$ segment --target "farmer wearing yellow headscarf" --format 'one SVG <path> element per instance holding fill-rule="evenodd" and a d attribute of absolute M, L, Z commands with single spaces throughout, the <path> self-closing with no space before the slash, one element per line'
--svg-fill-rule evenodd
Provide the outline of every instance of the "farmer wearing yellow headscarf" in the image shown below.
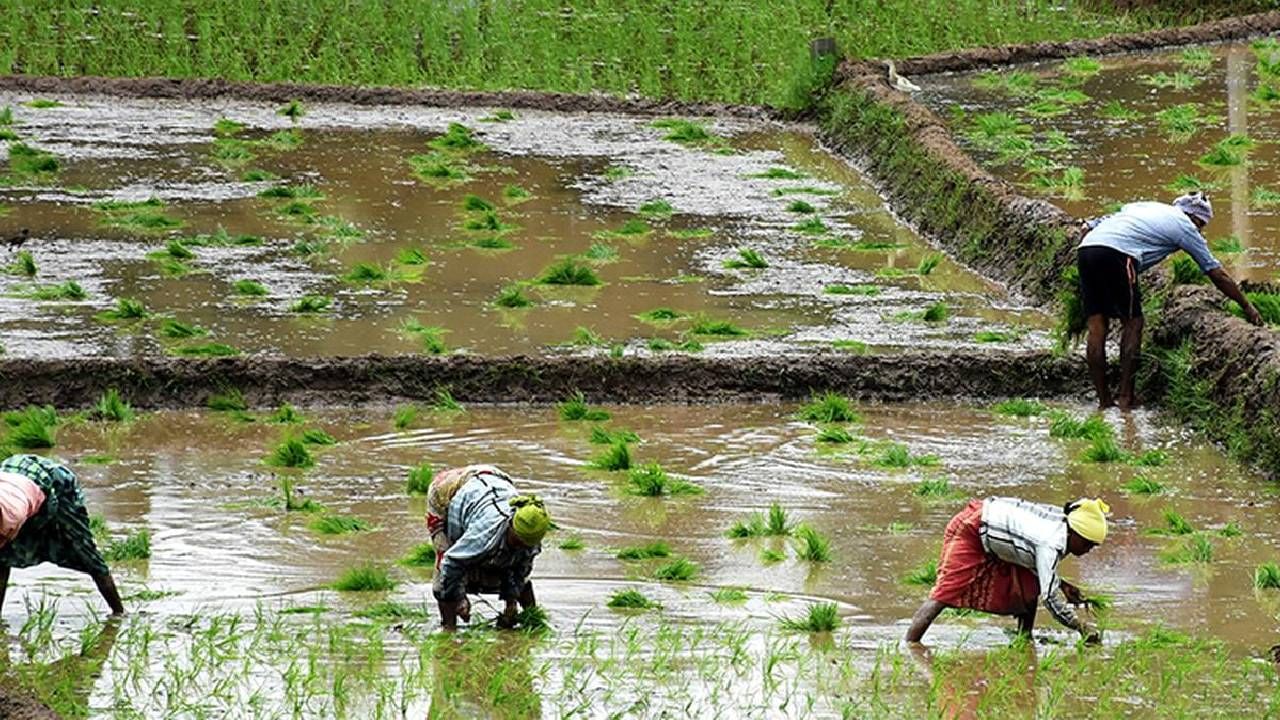
<path fill-rule="evenodd" d="M 515 625 L 518 605 L 526 609 L 536 604 L 531 577 L 533 559 L 540 553 L 542 539 L 552 523 L 542 501 L 536 496 L 519 494 L 509 476 L 493 466 L 475 465 L 441 471 L 434 477 L 428 493 L 428 526 L 437 555 L 437 571 L 432 585 L 445 630 L 455 630 L 458 617 L 470 623 L 470 604 L 466 594 L 496 593 L 506 603 L 497 625 L 509 628 Z"/>
<path fill-rule="evenodd" d="M 1067 553 L 1082 557 L 1106 539 L 1108 505 L 1100 499 L 1082 499 L 1060 507 L 1011 498 L 994 497 L 973 501 L 949 522 L 944 535 L 936 582 L 929 599 L 917 610 L 905 640 L 918 643 L 941 611 L 951 606 L 1018 617 L 1020 634 L 1031 635 L 1038 603 L 1042 604 L 1059 623 L 1080 633 L 1088 644 L 1100 643 L 1101 631 L 1078 617 L 1069 605 L 1085 602 L 1079 590 L 1058 577 L 1057 566 Z"/>

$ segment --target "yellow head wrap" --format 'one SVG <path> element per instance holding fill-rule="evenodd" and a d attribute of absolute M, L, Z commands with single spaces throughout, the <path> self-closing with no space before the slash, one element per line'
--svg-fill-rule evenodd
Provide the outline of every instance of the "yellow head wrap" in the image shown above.
<path fill-rule="evenodd" d="M 1107 523 L 1105 515 L 1111 511 L 1109 507 L 1102 499 L 1082 499 L 1074 503 L 1074 508 L 1068 513 L 1067 518 L 1069 527 L 1082 537 L 1100 545 L 1105 539 L 1107 532 Z"/>
<path fill-rule="evenodd" d="M 532 546 L 538 545 L 550 527 L 551 521 L 541 499 L 536 496 L 525 495 L 512 498 L 509 503 L 515 511 L 511 521 L 514 534 L 527 545 Z"/>

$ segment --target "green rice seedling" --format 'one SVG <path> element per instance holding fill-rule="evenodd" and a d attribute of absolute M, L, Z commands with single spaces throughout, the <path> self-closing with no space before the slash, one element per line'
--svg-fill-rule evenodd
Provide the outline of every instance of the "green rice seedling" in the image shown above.
<path fill-rule="evenodd" d="M 945 302 L 939 301 L 928 306 L 923 313 L 923 320 L 930 323 L 945 322 L 948 318 L 951 312 Z"/>
<path fill-rule="evenodd" d="M 1256 103 L 1264 108 L 1269 110 L 1272 105 L 1280 100 L 1280 90 L 1271 82 L 1265 82 L 1258 85 L 1258 87 L 1250 94 L 1250 98 Z"/>
<path fill-rule="evenodd" d="M 292 200 L 277 206 L 276 211 L 277 215 L 287 219 L 306 224 L 309 224 L 317 222 L 318 209 L 311 202 L 300 200 Z"/>
<path fill-rule="evenodd" d="M 60 165 L 58 160 L 52 153 L 34 148 L 22 142 L 10 142 L 8 147 L 10 172 L 17 177 L 44 180 L 59 170 Z"/>
<path fill-rule="evenodd" d="M 341 535 L 368 531 L 374 528 L 371 524 L 359 518 L 336 515 L 322 515 L 312 519 L 308 524 L 308 528 L 319 534 L 328 535 Z"/>
<path fill-rule="evenodd" d="M 623 429 L 613 430 L 609 430 L 600 426 L 593 426 L 589 435 L 589 441 L 593 444 L 602 444 L 606 445 L 618 442 L 629 443 L 640 442 L 640 437 L 635 432 Z"/>
<path fill-rule="evenodd" d="M 820 443 L 835 444 L 847 444 L 853 442 L 854 438 L 845 428 L 837 425 L 828 425 L 820 428 L 815 440 Z"/>
<path fill-rule="evenodd" d="M 1166 562 L 1172 564 L 1206 564 L 1212 562 L 1214 549 L 1212 543 L 1203 535 L 1196 533 L 1187 536 L 1178 544 L 1162 553 L 1161 558 Z"/>
<path fill-rule="evenodd" d="M 70 280 L 59 284 L 40 286 L 33 289 L 29 296 L 35 299 L 45 301 L 79 301 L 87 299 L 88 294 L 76 281 Z"/>
<path fill-rule="evenodd" d="M 1269 37 L 1251 43 L 1251 48 L 1256 60 L 1255 71 L 1260 78 L 1275 79 L 1280 76 L 1280 48 L 1274 38 Z"/>
<path fill-rule="evenodd" d="M 766 565 L 784 561 L 787 557 L 785 552 L 772 548 L 765 547 L 761 549 L 758 556 L 760 561 Z"/>
<path fill-rule="evenodd" d="M 1140 78 L 1145 84 L 1158 89 L 1189 90 L 1197 86 L 1202 81 L 1193 75 L 1180 71 L 1176 71 L 1171 74 L 1160 72 L 1149 75 L 1145 75 Z"/>
<path fill-rule="evenodd" d="M 305 295 L 290 305 L 290 311 L 299 314 L 313 314 L 322 313 L 328 311 L 333 302 L 331 297 L 319 295 Z"/>
<path fill-rule="evenodd" d="M 1174 510 L 1166 508 L 1163 512 L 1164 527 L 1150 530 L 1149 534 L 1181 536 L 1193 534 L 1195 531 L 1194 527 L 1179 513 Z"/>
<path fill-rule="evenodd" d="M 312 184 L 304 184 L 299 186 L 279 185 L 265 189 L 258 193 L 258 197 L 272 199 L 283 199 L 316 201 L 325 199 L 323 193 Z"/>
<path fill-rule="evenodd" d="M 676 582 L 684 582 L 692 580 L 698 574 L 698 566 L 687 559 L 682 557 L 678 557 L 654 570 L 654 576 L 657 580 Z"/>
<path fill-rule="evenodd" d="M 437 151 L 453 153 L 469 153 L 482 151 L 488 148 L 476 138 L 473 131 L 465 125 L 454 122 L 449 124 L 445 133 L 428 142 L 428 146 Z"/>
<path fill-rule="evenodd" d="M 737 539 L 759 537 L 767 535 L 767 528 L 765 524 L 764 516 L 759 511 L 751 514 L 745 519 L 737 520 L 726 532 L 726 536 L 730 538 Z"/>
<path fill-rule="evenodd" d="M 260 169 L 250 169 L 241 173 L 240 178 L 242 182 L 267 182 L 277 180 L 278 176 L 268 171 Z"/>
<path fill-rule="evenodd" d="M 498 214 L 493 211 L 486 211 L 475 214 L 463 221 L 462 226 L 464 230 L 475 232 L 481 232 L 500 235 L 516 230 L 519 226 L 503 222 Z"/>
<path fill-rule="evenodd" d="M 747 601 L 748 596 L 744 588 L 733 587 L 722 587 L 708 593 L 714 602 L 725 604 L 743 603 Z"/>
<path fill-rule="evenodd" d="M 702 239 L 712 237 L 716 232 L 708 228 L 690 228 L 688 229 L 682 229 L 668 230 L 667 234 L 674 239 L 681 240 L 687 240 Z"/>
<path fill-rule="evenodd" d="M 435 473 L 434 468 L 428 464 L 423 464 L 410 469 L 407 479 L 406 486 L 406 492 L 410 495 L 426 495 L 430 488 L 431 483 Z"/>
<path fill-rule="evenodd" d="M 630 468 L 628 479 L 628 494 L 647 497 L 694 495 L 702 494 L 704 490 L 699 486 L 681 478 L 672 477 L 656 463 L 648 463 L 639 467 Z"/>
<path fill-rule="evenodd" d="M 428 621 L 430 617 L 429 612 L 425 605 L 418 607 L 412 607 L 396 602 L 388 601 L 375 604 L 353 613 L 358 617 L 382 623 L 394 624 L 399 627 L 407 623 L 417 622 L 424 623 Z"/>
<path fill-rule="evenodd" d="M 592 244 L 581 256 L 585 261 L 601 264 L 616 262 L 620 256 L 618 250 L 612 246 L 604 243 L 597 242 Z"/>
<path fill-rule="evenodd" d="M 699 335 L 721 337 L 741 337 L 749 335 L 749 331 L 729 321 L 712 319 L 704 317 L 699 317 L 694 319 L 689 331 L 692 335 Z"/>
<path fill-rule="evenodd" d="M 129 562 L 149 559 L 151 555 L 150 532 L 146 529 L 140 529 L 129 534 L 122 540 L 112 539 L 102 551 L 103 558 L 109 562 Z"/>
<path fill-rule="evenodd" d="M 346 569 L 331 586 L 335 590 L 343 592 L 378 592 L 394 590 L 396 584 L 385 567 L 381 567 L 370 564 L 366 564 Z"/>
<path fill-rule="evenodd" d="M 167 318 L 162 321 L 159 332 L 164 337 L 168 339 L 188 339 L 200 337 L 208 333 L 206 330 L 198 326 L 190 324 L 171 318 Z"/>
<path fill-rule="evenodd" d="M 1272 562 L 1266 562 L 1259 565 L 1255 570 L 1253 578 L 1254 587 L 1260 589 L 1280 589 L 1280 564 Z"/>
<path fill-rule="evenodd" d="M 1092 58 L 1080 56 L 1065 59 L 1059 68 L 1061 72 L 1075 80 L 1082 80 L 1095 75 L 1101 72 L 1102 66 L 1100 62 Z"/>
<path fill-rule="evenodd" d="M 1075 166 L 1069 166 L 1061 170 L 1059 174 L 1040 173 L 1033 176 L 1032 182 L 1034 186 L 1047 194 L 1070 200 L 1077 200 L 1082 198 L 1084 194 L 1085 174 L 1083 169 Z"/>
<path fill-rule="evenodd" d="M 614 609 L 641 610 L 660 609 L 661 605 L 634 589 L 618 590 L 612 594 L 606 603 L 607 607 Z"/>
<path fill-rule="evenodd" d="M 286 403 L 281 405 L 268 416 L 267 422 L 279 424 L 299 424 L 305 422 L 305 419 L 295 406 Z"/>
<path fill-rule="evenodd" d="M 1200 269 L 1198 265 L 1189 257 L 1180 256 L 1173 259 L 1171 266 L 1173 284 L 1208 284 L 1208 278 Z"/>
<path fill-rule="evenodd" d="M 247 404 L 240 390 L 233 388 L 216 393 L 211 394 L 206 401 L 206 406 L 210 409 L 215 411 L 230 412 L 238 411 L 242 412 L 248 409 Z"/>
<path fill-rule="evenodd" d="M 129 422 L 134 418 L 135 413 L 131 406 L 121 396 L 118 390 L 114 388 L 108 388 L 93 407 L 92 415 L 95 419 L 110 422 L 124 423 Z"/>
<path fill-rule="evenodd" d="M 597 408 L 591 408 L 587 403 L 584 395 L 581 391 L 577 391 L 568 398 L 557 405 L 557 409 L 560 419 L 566 421 L 588 421 L 597 422 L 608 420 L 610 416 L 608 412 Z"/>
<path fill-rule="evenodd" d="M 453 413 L 464 412 L 465 408 L 454 398 L 449 387 L 445 386 L 438 386 L 433 392 L 430 408 L 433 412 L 440 413 Z"/>
<path fill-rule="evenodd" d="M 722 140 L 713 135 L 700 123 L 688 120 L 675 118 L 663 118 L 652 122 L 651 127 L 667 130 L 664 139 L 688 145 L 710 144 Z"/>
<path fill-rule="evenodd" d="M 1210 242 L 1210 248 L 1214 253 L 1225 254 L 1237 254 L 1247 251 L 1238 237 L 1233 235 L 1221 238 L 1217 238 Z M 1277 193 L 1277 202 L 1280 202 L 1280 193 Z"/>
<path fill-rule="evenodd" d="M 1092 415 L 1082 421 L 1062 411 L 1050 411 L 1050 437 L 1068 439 L 1083 439 L 1092 440 L 1103 437 L 1113 437 L 1113 430 L 1100 415 Z"/>
<path fill-rule="evenodd" d="M 53 448 L 55 443 L 56 420 L 49 423 L 48 418 L 39 413 L 32 412 L 30 407 L 27 412 L 17 415 L 17 422 L 12 422 L 10 416 L 6 416 L 6 422 L 10 424 L 9 432 L 4 438 L 4 443 L 20 450 L 39 450 Z"/>
<path fill-rule="evenodd" d="M 140 301 L 128 298 L 119 298 L 115 308 L 98 314 L 99 319 L 110 322 L 119 321 L 130 321 L 144 319 L 148 316 L 148 312 Z"/>
<path fill-rule="evenodd" d="M 277 445 L 272 452 L 265 460 L 266 464 L 274 467 L 295 468 L 305 468 L 312 467 L 315 463 L 313 455 L 300 438 L 287 438 Z"/>
<path fill-rule="evenodd" d="M 1184 140 L 1195 134 L 1202 128 L 1217 124 L 1222 121 L 1220 117 L 1203 114 L 1199 105 L 1194 103 L 1186 103 L 1167 108 L 1156 113 L 1155 116 L 1165 133 L 1179 140 Z"/>
<path fill-rule="evenodd" d="M 867 343 L 861 341 L 845 339 L 831 341 L 832 348 L 839 351 L 862 355 L 869 352 L 869 347 Z"/>
<path fill-rule="evenodd" d="M 417 420 L 419 413 L 419 409 L 413 405 L 407 405 L 396 408 L 393 414 L 393 426 L 398 430 L 404 430 L 412 426 Z"/>
<path fill-rule="evenodd" d="M 577 535 L 571 535 L 559 543 L 559 549 L 569 551 L 575 551 L 584 549 L 586 545 L 582 538 Z"/>
<path fill-rule="evenodd" d="M 1036 76 L 1027 72 L 1014 70 L 1006 72 L 988 71 L 981 73 L 974 78 L 973 82 L 974 86 L 983 89 L 996 91 L 1015 96 L 1028 96 L 1034 94 L 1037 82 Z"/>
<path fill-rule="evenodd" d="M 1047 411 L 1047 407 L 1038 401 L 1016 398 L 998 403 L 992 407 L 993 412 L 1000 414 L 1018 417 L 1029 417 L 1042 415 Z"/>
<path fill-rule="evenodd" d="M 786 180 L 799 180 L 806 177 L 803 173 L 784 167 L 773 166 L 760 173 L 750 175 L 746 176 L 751 179 Z"/>
<path fill-rule="evenodd" d="M 213 125 L 213 133 L 218 137 L 233 137 L 241 133 L 245 128 L 244 124 L 225 117 L 221 117 Z"/>
<path fill-rule="evenodd" d="M 624 442 L 616 442 L 597 454 L 590 463 L 591 467 L 602 470 L 611 471 L 629 470 L 632 465 L 632 460 L 629 445 Z"/>
<path fill-rule="evenodd" d="M 834 631 L 840 623 L 837 607 L 835 603 L 827 602 L 823 602 L 810 605 L 805 615 L 798 617 L 786 617 L 781 620 L 780 625 L 785 631 L 813 633 L 828 633 Z"/>
<path fill-rule="evenodd" d="M 637 211 L 640 214 L 653 219 L 662 219 L 669 218 L 674 212 L 673 206 L 665 200 L 661 199 L 654 199 L 640 205 Z"/>
<path fill-rule="evenodd" d="M 503 289 L 492 303 L 496 306 L 509 309 L 530 307 L 535 303 L 524 293 L 520 286 L 516 285 L 510 285 Z"/>
<path fill-rule="evenodd" d="M 791 227 L 794 231 L 807 234 L 815 234 L 820 235 L 828 232 L 829 228 L 821 218 L 813 216 Z"/>
<path fill-rule="evenodd" d="M 517 185 L 506 185 L 503 190 L 503 196 L 504 200 L 509 206 L 523 202 L 532 198 L 532 194 L 526 189 Z"/>
<path fill-rule="evenodd" d="M 241 139 L 230 137 L 219 137 L 214 140 L 210 154 L 213 159 L 224 166 L 238 166 L 246 164 L 256 157 L 249 144 Z"/>
<path fill-rule="evenodd" d="M 6 106 L 0 109 L 0 126 L 11 126 L 14 121 L 12 107 Z"/>
<path fill-rule="evenodd" d="M 1254 141 L 1246 136 L 1239 134 L 1232 134 L 1217 143 L 1204 155 L 1198 160 L 1201 165 L 1217 167 L 1225 167 L 1238 166 L 1245 163 L 1249 152 L 1254 147 Z"/>
<path fill-rule="evenodd" d="M 634 169 L 626 166 L 616 165 L 611 165 L 605 169 L 603 174 L 605 179 L 610 182 L 615 182 L 632 176 L 636 173 Z"/>
<path fill-rule="evenodd" d="M 703 344 L 692 338 L 684 338 L 678 343 L 662 338 L 650 338 L 646 343 L 647 348 L 655 352 L 678 351 L 693 353 L 701 352 L 705 348 Z"/>
<path fill-rule="evenodd" d="M 1164 450 L 1152 449 L 1131 458 L 1130 461 L 1133 465 L 1144 467 L 1157 467 L 1165 465 L 1168 461 L 1168 455 Z"/>
<path fill-rule="evenodd" d="M 9 274 L 23 277 L 32 278 L 38 274 L 38 266 L 32 253 L 27 251 L 19 251 L 16 256 L 15 261 L 5 270 Z"/>
<path fill-rule="evenodd" d="M 260 297 L 268 295 L 269 291 L 261 282 L 251 279 L 241 279 L 232 283 L 232 291 L 237 295 L 247 297 Z"/>
<path fill-rule="evenodd" d="M 824 286 L 824 293 L 838 295 L 875 296 L 880 294 L 883 290 L 879 286 L 868 284 L 851 285 L 843 284 L 833 284 Z"/>
<path fill-rule="evenodd" d="M 196 258 L 195 254 L 183 244 L 181 240 L 174 239 L 168 242 L 163 254 L 168 257 L 177 260 L 191 260 Z"/>
<path fill-rule="evenodd" d="M 799 559 L 811 562 L 829 562 L 832 556 L 830 540 L 806 523 L 800 523 L 792 530 L 796 554 Z"/>
<path fill-rule="evenodd" d="M 445 184 L 468 181 L 469 177 L 465 164 L 461 164 L 458 160 L 443 153 L 412 155 L 407 161 L 414 175 L 420 179 L 432 184 Z"/>
<path fill-rule="evenodd" d="M 1105 119 L 1124 123 L 1134 121 L 1142 117 L 1142 113 L 1138 110 L 1126 107 L 1123 103 L 1117 100 L 1111 100 L 1098 111 L 1098 115 Z"/>
<path fill-rule="evenodd" d="M 230 357 L 239 355 L 241 351 L 234 347 L 223 343 L 209 342 L 204 343 L 185 345 L 170 348 L 170 352 L 176 355 L 186 357 Z"/>
<path fill-rule="evenodd" d="M 923 257 L 920 261 L 916 269 L 917 274 L 924 276 L 930 275 L 935 268 L 941 263 L 943 256 L 939 253 L 932 253 Z"/>
<path fill-rule="evenodd" d="M 1250 196 L 1250 205 L 1256 208 L 1265 207 L 1269 207 L 1280 204 L 1280 191 L 1273 190 L 1265 187 L 1255 187 Z"/>
<path fill-rule="evenodd" d="M 386 281 L 389 275 L 385 269 L 374 264 L 366 262 L 360 262 L 344 275 L 344 280 L 355 283 L 372 283 Z"/>
<path fill-rule="evenodd" d="M 305 429 L 301 436 L 302 441 L 308 445 L 331 446 L 337 443 L 336 439 L 331 435 L 323 430 L 316 428 Z"/>
<path fill-rule="evenodd" d="M 818 196 L 832 196 L 839 195 L 841 191 L 833 189 L 813 186 L 786 186 L 788 187 L 776 188 L 772 191 L 773 196 L 781 197 L 798 194 Z"/>
<path fill-rule="evenodd" d="M 407 248 L 402 250 L 397 254 L 396 263 L 405 266 L 411 266 L 415 267 L 428 265 L 430 262 L 428 257 L 422 249 L 418 248 Z"/>
<path fill-rule="evenodd" d="M 931 558 L 907 573 L 902 579 L 905 584 L 917 586 L 931 586 L 936 583 L 938 568 L 938 561 Z"/>
<path fill-rule="evenodd" d="M 1124 462 L 1129 458 L 1129 454 L 1123 451 L 1113 437 L 1107 436 L 1094 438 L 1091 443 L 1082 454 L 1081 459 L 1086 462 L 1099 463 L 1109 463 Z"/>
<path fill-rule="evenodd" d="M 906 468 L 915 465 L 923 466 L 938 465 L 938 459 L 932 455 L 919 456 L 911 454 L 908 447 L 904 444 L 891 442 L 885 445 L 874 461 L 875 466 L 886 468 Z"/>
<path fill-rule="evenodd" d="M 794 200 L 788 204 L 786 209 L 790 212 L 801 214 L 812 214 L 816 212 L 816 208 L 811 204 L 803 200 Z"/>
<path fill-rule="evenodd" d="M 1179 174 L 1176 179 L 1164 187 L 1167 191 L 1181 194 L 1194 191 L 1208 192 L 1216 190 L 1220 187 L 1216 182 L 1204 181 L 1192 175 L 1186 174 Z"/>
<path fill-rule="evenodd" d="M 1012 114 L 1005 112 L 990 112 L 976 115 L 964 134 L 969 141 L 980 147 L 987 149 L 994 149 L 1002 142 L 1009 138 L 1029 135 L 1032 128 Z"/>
<path fill-rule="evenodd" d="M 295 99 L 290 101 L 283 106 L 277 109 L 276 113 L 286 118 L 295 123 L 306 114 L 305 106 L 300 101 Z"/>
<path fill-rule="evenodd" d="M 469 247 L 480 250 L 501 251 L 513 250 L 517 246 L 512 242 L 500 236 L 491 236 L 477 239 L 469 243 Z"/>
<path fill-rule="evenodd" d="M 1190 70 L 1197 70 L 1201 71 L 1209 69 L 1214 63 L 1215 59 L 1213 54 L 1209 49 L 1201 47 L 1189 47 L 1181 51 L 1178 61 L 1182 66 Z"/>
<path fill-rule="evenodd" d="M 516 625 L 524 635 L 535 636 L 542 635 L 552 630 L 548 614 L 545 608 L 539 605 L 535 605 L 520 610 L 516 617 Z"/>
<path fill-rule="evenodd" d="M 491 213 L 497 209 L 494 204 L 474 194 L 469 194 L 464 196 L 462 203 L 463 210 L 467 212 L 476 212 Z"/>
<path fill-rule="evenodd" d="M 671 548 L 666 542 L 656 541 L 647 544 L 635 546 L 629 546 L 618 551 L 616 558 L 623 560 L 645 560 L 657 558 L 666 558 L 671 556 Z"/>
<path fill-rule="evenodd" d="M 295 150 L 303 145 L 305 141 L 300 131 L 296 129 L 288 129 L 275 132 L 256 142 L 258 146 L 274 152 L 287 152 Z"/>
<path fill-rule="evenodd" d="M 810 397 L 810 401 L 801 407 L 797 412 L 796 417 L 803 421 L 818 423 L 856 423 L 861 422 L 861 417 L 854 407 L 853 401 L 849 398 L 833 391 L 828 391 L 821 394 L 815 394 Z"/>
<path fill-rule="evenodd" d="M 568 286 L 597 286 L 601 282 L 593 269 L 589 266 L 578 262 L 571 258 L 564 258 L 544 269 L 535 282 L 542 284 Z"/>
<path fill-rule="evenodd" d="M 515 119 L 515 114 L 509 110 L 498 110 L 481 119 L 480 122 L 487 122 L 504 123 Z"/>
<path fill-rule="evenodd" d="M 769 264 L 756 250 L 748 248 L 741 248 L 738 252 L 739 257 L 723 261 L 723 267 L 731 269 L 741 269 L 746 268 L 761 269 L 769 267 Z"/>
<path fill-rule="evenodd" d="M 685 314 L 673 309 L 665 307 L 659 307 L 633 316 L 639 320 L 646 323 L 658 325 L 665 325 L 686 318 Z"/>
<path fill-rule="evenodd" d="M 190 265 L 162 254 L 152 258 L 161 273 L 166 276 L 173 277 L 180 277 L 188 274 L 193 271 Z"/>
<path fill-rule="evenodd" d="M 1120 489 L 1131 495 L 1162 495 L 1165 491 L 1165 486 L 1150 478 L 1139 475 L 1135 475 L 1132 480 L 1120 486 Z"/>
<path fill-rule="evenodd" d="M 926 499 L 945 499 L 954 497 L 958 495 L 958 491 L 952 487 L 949 481 L 945 478 L 930 478 L 921 481 L 913 490 L 913 494 L 918 497 Z"/>
<path fill-rule="evenodd" d="M 1243 536 L 1243 530 L 1237 522 L 1231 521 L 1218 530 L 1217 533 L 1220 537 L 1231 538 Z"/>
<path fill-rule="evenodd" d="M 436 548 L 429 542 L 414 545 L 398 562 L 402 565 L 409 567 L 434 567 L 436 559 Z"/>

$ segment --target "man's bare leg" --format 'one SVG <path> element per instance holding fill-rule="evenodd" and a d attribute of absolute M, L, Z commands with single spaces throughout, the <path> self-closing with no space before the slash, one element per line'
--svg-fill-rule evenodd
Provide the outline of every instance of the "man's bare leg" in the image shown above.
<path fill-rule="evenodd" d="M 1017 615 L 1018 623 L 1017 633 L 1021 636 L 1030 638 L 1034 629 L 1036 617 L 1036 611 L 1034 608 L 1023 614 Z"/>
<path fill-rule="evenodd" d="M 910 643 L 919 643 L 924 635 L 940 613 L 949 606 L 945 604 L 930 598 L 917 611 L 913 617 L 912 623 L 906 634 L 905 640 Z"/>
<path fill-rule="evenodd" d="M 1087 323 L 1087 334 L 1086 357 L 1091 379 L 1097 395 L 1100 409 L 1105 409 L 1114 405 L 1107 383 L 1106 360 L 1105 347 L 1108 328 L 1107 316 L 1100 314 L 1088 316 Z"/>
<path fill-rule="evenodd" d="M 1144 317 L 1135 317 L 1123 321 L 1121 333 L 1120 361 L 1121 377 L 1117 401 L 1122 410 L 1138 407 L 1139 403 L 1134 387 L 1137 368 L 1140 354 L 1142 334 L 1144 325 Z"/>

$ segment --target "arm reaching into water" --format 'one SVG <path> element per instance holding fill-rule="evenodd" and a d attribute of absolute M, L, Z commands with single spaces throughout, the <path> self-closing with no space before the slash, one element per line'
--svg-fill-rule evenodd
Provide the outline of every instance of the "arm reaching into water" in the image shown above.
<path fill-rule="evenodd" d="M 1236 282 L 1220 267 L 1211 270 L 1206 273 L 1215 286 L 1227 297 L 1239 304 L 1247 321 L 1256 326 L 1262 326 L 1264 322 L 1262 317 L 1240 289 Z"/>

